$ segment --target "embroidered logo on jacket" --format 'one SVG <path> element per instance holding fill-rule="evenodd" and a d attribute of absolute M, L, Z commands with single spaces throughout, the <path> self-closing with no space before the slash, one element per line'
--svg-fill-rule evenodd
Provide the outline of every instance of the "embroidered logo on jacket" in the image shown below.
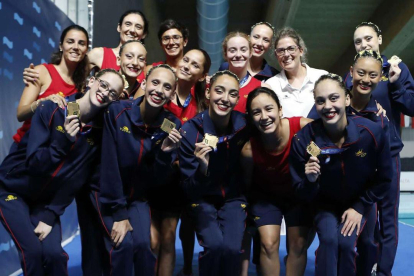
<path fill-rule="evenodd" d="M 120 128 L 120 130 L 127 133 L 131 133 L 128 127 L 127 126 L 123 126 L 125 127 Z"/>
<path fill-rule="evenodd" d="M 361 149 L 354 154 L 358 157 L 365 157 L 366 155 L 365 151 L 364 153 L 362 149 Z"/>
<path fill-rule="evenodd" d="M 188 121 L 188 118 L 187 117 L 183 117 L 182 120 L 184 122 Z"/>
<path fill-rule="evenodd" d="M 192 205 L 191 203 L 191 207 L 194 208 L 198 207 L 200 205 L 198 204 L 193 203 Z"/>
<path fill-rule="evenodd" d="M 241 204 L 241 206 L 244 210 L 246 208 L 246 204 Z"/>
<path fill-rule="evenodd" d="M 17 197 L 12 195 L 8 195 L 6 199 L 4 200 L 6 201 L 10 201 L 18 199 L 17 198 Z"/>
<path fill-rule="evenodd" d="M 56 130 L 62 133 L 65 133 L 65 131 L 63 127 L 62 126 L 58 126 L 57 125 Z"/>
<path fill-rule="evenodd" d="M 94 145 L 94 140 L 91 138 L 87 138 L 87 143 L 92 146 Z"/>

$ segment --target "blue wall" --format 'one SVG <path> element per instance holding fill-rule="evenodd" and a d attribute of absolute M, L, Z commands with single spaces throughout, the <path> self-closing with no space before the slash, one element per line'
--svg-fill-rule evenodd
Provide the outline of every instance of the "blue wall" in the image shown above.
<path fill-rule="evenodd" d="M 16 109 L 24 87 L 22 80 L 22 70 L 31 63 L 38 64 L 48 62 L 52 53 L 58 50 L 60 34 L 63 29 L 74 23 L 49 0 L 0 0 L 0 54 L 0 162 L 5 158 L 12 143 L 12 137 L 20 125 L 16 118 Z M 0 225 L 0 275 L 8 275 L 21 268 L 14 244 L 10 239 L 9 234 Z M 62 218 L 63 232 L 63 240 L 76 233 L 77 225 L 76 209 L 73 203 L 67 210 Z"/>

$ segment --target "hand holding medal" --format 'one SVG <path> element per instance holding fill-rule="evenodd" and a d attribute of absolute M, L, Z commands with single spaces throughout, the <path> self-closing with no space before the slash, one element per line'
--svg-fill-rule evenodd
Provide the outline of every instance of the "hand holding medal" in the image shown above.
<path fill-rule="evenodd" d="M 169 152 L 179 147 L 182 137 L 180 133 L 176 128 L 175 130 L 176 124 L 165 118 L 161 126 L 161 130 L 162 130 L 170 135 L 163 140 L 163 142 L 161 146 L 161 150 L 165 152 Z"/>
<path fill-rule="evenodd" d="M 312 140 L 311 143 L 307 146 L 306 150 L 311 156 L 307 163 L 305 165 L 305 173 L 307 178 L 309 182 L 316 182 L 320 174 L 320 169 L 319 160 L 317 157 L 321 154 L 321 150 Z"/>
<path fill-rule="evenodd" d="M 401 68 L 398 65 L 402 60 L 398 57 L 394 55 L 388 61 L 390 65 L 389 74 L 389 79 L 390 83 L 393 83 L 398 80 L 399 77 L 401 72 Z"/>

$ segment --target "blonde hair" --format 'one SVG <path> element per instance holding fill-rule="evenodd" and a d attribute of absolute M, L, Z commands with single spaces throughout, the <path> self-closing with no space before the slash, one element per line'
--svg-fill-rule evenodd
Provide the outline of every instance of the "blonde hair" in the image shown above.
<path fill-rule="evenodd" d="M 227 57 L 226 56 L 227 49 L 227 45 L 229 40 L 234 37 L 240 37 L 245 38 L 248 42 L 249 46 L 249 50 L 252 51 L 252 44 L 250 38 L 246 33 L 237 31 L 238 32 L 231 32 L 227 34 L 222 43 L 223 53 L 223 57 L 226 61 Z"/>

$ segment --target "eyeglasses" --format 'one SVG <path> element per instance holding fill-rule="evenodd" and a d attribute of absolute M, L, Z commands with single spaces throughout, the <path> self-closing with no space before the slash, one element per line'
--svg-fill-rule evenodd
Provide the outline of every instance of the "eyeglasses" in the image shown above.
<path fill-rule="evenodd" d="M 177 35 L 172 35 L 174 36 L 169 37 L 171 36 L 166 36 L 162 37 L 162 43 L 163 45 L 167 45 L 170 41 L 172 39 L 174 43 L 178 43 L 182 37 L 183 36 Z"/>
<path fill-rule="evenodd" d="M 109 84 L 105 81 L 98 78 L 96 78 L 99 83 L 100 87 L 106 91 L 108 91 L 109 99 L 112 101 L 116 101 L 118 98 L 117 92 L 114 90 L 110 89 L 110 88 Z"/>
<path fill-rule="evenodd" d="M 294 45 L 294 46 L 290 46 L 286 48 L 279 48 L 275 49 L 275 51 L 276 55 L 281 56 L 283 56 L 285 53 L 286 50 L 289 54 L 291 54 L 295 53 L 296 49 L 298 49 L 301 47 Z"/>

